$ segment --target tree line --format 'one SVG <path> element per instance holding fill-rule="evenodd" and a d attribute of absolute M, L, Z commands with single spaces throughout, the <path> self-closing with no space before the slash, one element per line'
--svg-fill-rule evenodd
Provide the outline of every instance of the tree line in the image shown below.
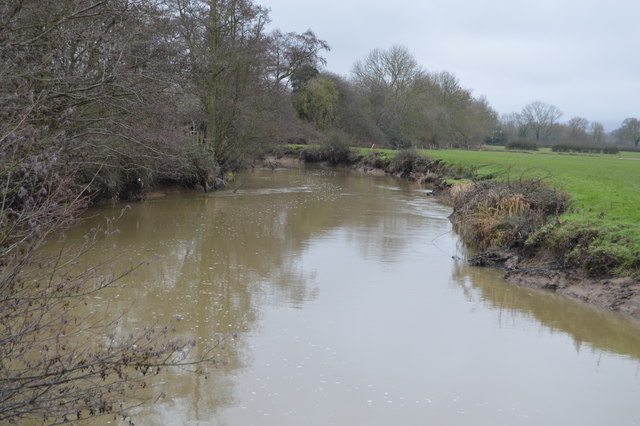
<path fill-rule="evenodd" d="M 354 64 L 351 77 L 346 78 L 327 72 L 305 69 L 298 75 L 293 74 L 293 102 L 299 117 L 312 124 L 318 130 L 338 132 L 350 145 L 376 145 L 396 148 L 423 147 L 460 147 L 467 148 L 481 144 L 497 125 L 497 114 L 484 98 L 475 98 L 469 89 L 464 88 L 455 76 L 448 72 L 430 72 L 422 67 L 405 47 L 396 45 L 386 50 L 376 49 Z"/>
<path fill-rule="evenodd" d="M 400 149 L 412 147 L 433 148 L 477 148 L 485 144 L 512 145 L 518 147 L 536 147 L 546 145 L 562 145 L 601 150 L 606 145 L 633 146 L 637 148 L 640 143 L 640 120 L 628 117 L 615 132 L 607 133 L 601 122 L 592 122 L 582 117 L 573 117 L 565 122 L 561 121 L 563 114 L 559 108 L 541 101 L 535 101 L 524 106 L 521 111 L 499 116 L 484 97 L 476 97 L 450 72 L 431 72 L 422 67 L 405 47 L 396 45 L 386 50 L 376 49 L 355 63 L 350 76 L 346 78 L 327 71 L 321 72 L 312 67 L 303 67 L 291 76 L 292 101 L 299 117 L 325 136 L 330 135 L 335 140 L 336 134 L 345 144 L 366 146 L 375 145 Z"/>
<path fill-rule="evenodd" d="M 640 143 L 640 121 L 635 118 L 626 118 L 616 130 L 607 133 L 601 123 L 596 121 L 590 122 L 584 117 L 572 117 L 565 123 L 559 121 L 563 114 L 558 107 L 539 101 L 535 101 L 525 106 L 520 112 L 505 114 L 500 118 L 498 126 L 487 142 L 493 144 L 508 145 L 508 144 L 525 146 L 552 145 L 581 146 L 585 148 L 603 148 L 607 145 L 630 146 L 637 148 Z"/>

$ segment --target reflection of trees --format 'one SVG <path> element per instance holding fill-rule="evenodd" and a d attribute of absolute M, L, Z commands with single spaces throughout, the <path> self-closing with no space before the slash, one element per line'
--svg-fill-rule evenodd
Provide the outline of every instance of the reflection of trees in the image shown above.
<path fill-rule="evenodd" d="M 501 272 L 469 267 L 457 264 L 453 272 L 453 281 L 461 286 L 467 298 L 480 300 L 500 311 L 500 321 L 517 321 L 518 316 L 532 317 L 552 330 L 567 333 L 572 337 L 578 351 L 584 343 L 594 348 L 640 359 L 640 325 L 616 314 L 607 313 L 555 293 L 508 284 L 501 279 Z"/>
<path fill-rule="evenodd" d="M 309 241 L 330 231 L 344 228 L 360 252 L 377 259 L 392 260 L 407 242 L 395 236 L 407 234 L 407 230 L 424 224 L 423 218 L 406 211 L 406 201 L 415 198 L 405 187 L 401 191 L 378 188 L 392 182 L 322 170 L 287 170 L 283 171 L 253 171 L 239 177 L 241 186 L 237 192 L 227 191 L 211 194 L 190 194 L 174 196 L 133 205 L 117 223 L 118 231 L 93 249 L 91 261 L 100 261 L 118 255 L 122 267 L 146 259 L 151 261 L 127 277 L 128 287 L 115 289 L 95 303 L 108 304 L 116 312 L 127 311 L 122 330 L 132 330 L 144 324 L 165 323 L 178 317 L 175 327 L 185 337 L 201 343 L 215 343 L 221 334 L 239 333 L 237 338 L 228 340 L 225 348 L 219 348 L 219 359 L 224 361 L 218 368 L 226 374 L 211 373 L 207 379 L 178 371 L 165 372 L 161 379 L 167 382 L 165 391 L 172 399 L 156 405 L 148 415 L 164 417 L 177 411 L 190 418 L 199 410 L 206 410 L 198 418 L 215 415 L 217 408 L 233 404 L 233 382 L 229 375 L 250 362 L 244 333 L 254 331 L 266 303 L 286 303 L 297 307 L 317 296 L 318 290 L 313 287 L 313 271 L 304 271 L 299 260 Z M 105 216 L 112 216 L 122 207 L 106 208 L 91 211 L 97 219 L 88 221 L 70 233 L 68 240 L 77 239 Z"/>

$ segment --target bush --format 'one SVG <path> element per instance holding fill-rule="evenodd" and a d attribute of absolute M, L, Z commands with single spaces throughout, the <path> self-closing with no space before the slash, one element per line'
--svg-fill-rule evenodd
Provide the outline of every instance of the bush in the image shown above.
<path fill-rule="evenodd" d="M 382 129 L 388 142 L 393 148 L 398 149 L 407 149 L 411 147 L 412 143 L 410 139 L 399 131 L 392 129 Z"/>
<path fill-rule="evenodd" d="M 354 153 L 350 148 L 350 139 L 345 133 L 338 131 L 331 131 L 327 136 L 326 143 L 320 146 L 303 149 L 300 154 L 302 160 L 306 162 L 319 162 L 326 161 L 333 165 L 342 164 L 352 164 L 354 161 Z"/>
<path fill-rule="evenodd" d="M 640 147 L 630 146 L 618 146 L 619 150 L 623 152 L 640 152 Z"/>
<path fill-rule="evenodd" d="M 537 151 L 538 147 L 537 143 L 529 141 L 514 141 L 510 142 L 506 145 L 506 149 L 513 150 L 526 150 Z"/>
<path fill-rule="evenodd" d="M 363 157 L 362 162 L 364 165 L 369 166 L 380 169 L 385 169 L 390 166 L 391 160 L 380 152 L 376 151 L 370 151 Z"/>
<path fill-rule="evenodd" d="M 424 173 L 428 170 L 433 161 L 427 157 L 421 155 L 415 151 L 409 150 L 402 150 L 396 154 L 389 164 L 389 173 L 400 174 L 403 178 L 414 172 Z"/>
<path fill-rule="evenodd" d="M 472 183 L 459 184 L 452 189 L 452 195 L 454 212 L 451 217 L 454 227 L 466 241 L 481 249 L 492 248 L 510 248 L 523 247 L 529 236 L 545 224 L 549 216 L 557 216 L 566 210 L 568 196 L 538 180 L 519 180 L 514 182 L 484 181 Z"/>
<path fill-rule="evenodd" d="M 350 137 L 343 132 L 335 130 L 330 132 L 328 135 L 328 139 L 326 144 L 323 148 L 325 153 L 326 161 L 328 161 L 332 164 L 351 164 L 353 161 L 353 156 L 354 154 L 350 147 L 351 143 Z"/>
<path fill-rule="evenodd" d="M 556 144 L 552 146 L 552 151 L 555 152 L 581 153 L 598 153 L 602 152 L 602 148 L 595 146 L 591 145 L 575 144 L 564 143 L 560 144 Z"/>
<path fill-rule="evenodd" d="M 605 154 L 619 154 L 620 150 L 617 146 L 606 146 L 608 147 L 604 147 L 602 151 Z"/>

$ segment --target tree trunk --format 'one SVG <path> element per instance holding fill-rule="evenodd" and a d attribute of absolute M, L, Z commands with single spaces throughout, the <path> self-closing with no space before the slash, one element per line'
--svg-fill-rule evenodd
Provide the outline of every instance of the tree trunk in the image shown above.
<path fill-rule="evenodd" d="M 209 70 L 207 102 L 207 114 L 208 118 L 207 135 L 207 148 L 216 154 L 217 148 L 219 143 L 218 102 L 218 92 L 219 94 L 218 82 L 220 73 L 216 68 L 216 54 L 218 50 L 220 42 L 220 32 L 218 20 L 218 0 L 210 0 L 209 21 L 209 44 L 208 48 L 211 62 L 209 65 Z"/>

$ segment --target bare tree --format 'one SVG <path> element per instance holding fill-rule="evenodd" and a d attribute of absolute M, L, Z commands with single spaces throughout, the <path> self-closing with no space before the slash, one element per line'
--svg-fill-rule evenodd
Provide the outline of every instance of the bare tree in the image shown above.
<path fill-rule="evenodd" d="M 614 134 L 620 142 L 625 143 L 630 143 L 637 147 L 640 145 L 640 121 L 636 118 L 626 118 L 620 127 L 614 131 Z"/>
<path fill-rule="evenodd" d="M 568 137 L 573 140 L 578 141 L 587 140 L 587 130 L 590 122 L 586 119 L 581 117 L 573 117 L 568 121 L 567 125 L 569 132 Z"/>
<path fill-rule="evenodd" d="M 372 51 L 362 60 L 356 62 L 352 70 L 353 82 L 360 92 L 368 101 L 370 110 L 377 125 L 384 131 L 401 132 L 402 122 L 411 114 L 412 102 L 415 98 L 417 84 L 425 75 L 423 69 L 405 47 L 396 45 L 387 50 L 376 49 Z"/>
<path fill-rule="evenodd" d="M 175 13 L 179 35 L 186 47 L 189 66 L 186 73 L 191 93 L 199 99 L 202 115 L 194 118 L 207 137 L 201 139 L 203 153 L 208 156 L 216 166 L 230 169 L 238 166 L 242 159 L 258 148 L 259 143 L 275 139 L 275 126 L 285 128 L 288 120 L 294 117 L 286 88 L 282 83 L 288 80 L 294 72 L 305 66 L 316 66 L 324 61 L 319 52 L 329 47 L 310 30 L 302 34 L 275 32 L 271 34 L 267 33 L 268 11 L 251 0 L 167 0 L 172 6 Z M 205 187 L 209 178 L 209 171 L 204 168 L 200 170 Z"/>
<path fill-rule="evenodd" d="M 362 60 L 357 61 L 354 65 L 352 71 L 355 82 L 361 86 L 366 87 L 374 87 L 387 88 L 397 93 L 411 88 L 418 78 L 424 74 L 422 68 L 411 54 L 404 46 L 396 45 L 387 50 L 376 49 L 372 51 Z"/>
<path fill-rule="evenodd" d="M 538 101 L 536 101 L 524 107 L 521 113 L 521 117 L 526 123 L 528 128 L 533 134 L 534 139 L 538 141 L 547 139 L 551 136 L 552 130 L 558 119 L 562 116 L 562 112 L 557 107 Z"/>
<path fill-rule="evenodd" d="M 501 129 L 506 140 L 509 141 L 515 140 L 521 136 L 521 132 L 522 122 L 520 115 L 517 113 L 509 113 L 507 114 L 503 114 L 500 118 L 500 123 Z"/>
<path fill-rule="evenodd" d="M 592 122 L 590 126 L 590 131 L 589 131 L 592 143 L 598 145 L 602 145 L 605 140 L 605 131 L 604 127 L 601 123 L 597 122 Z"/>
<path fill-rule="evenodd" d="M 321 50 L 329 51 L 330 47 L 326 41 L 319 39 L 310 29 L 301 34 L 291 32 L 283 34 L 280 30 L 276 30 L 269 35 L 270 62 L 268 69 L 276 87 L 284 80 L 288 79 L 297 72 L 306 68 L 315 69 L 320 65 L 326 64 L 325 59 L 320 54 Z"/>
<path fill-rule="evenodd" d="M 150 1 L 118 2 L 75 0 L 28 2 L 10 0 L 15 8 L 0 30 L 2 57 L 0 71 L 2 123 L 9 128 L 21 123 L 20 130 L 38 129 L 41 137 L 51 137 L 52 143 L 60 149 L 59 166 L 74 167 L 77 182 L 92 183 L 88 189 L 112 197 L 126 196 L 136 192 L 137 182 L 149 183 L 156 176 L 176 177 L 187 168 L 183 160 L 190 149 L 178 105 L 184 98 L 177 71 L 182 68 L 182 47 L 174 43 L 168 17 Z"/>
<path fill-rule="evenodd" d="M 496 124 L 497 116 L 484 99 L 474 99 L 470 91 L 462 87 L 456 76 L 448 72 L 429 73 L 424 70 L 406 48 L 396 45 L 387 50 L 375 49 L 363 59 L 355 63 L 352 72 L 352 80 L 362 97 L 366 99 L 373 120 L 382 132 L 387 134 L 388 140 L 408 139 L 421 145 L 437 145 L 441 143 L 449 143 L 465 147 L 480 141 L 491 134 Z"/>

